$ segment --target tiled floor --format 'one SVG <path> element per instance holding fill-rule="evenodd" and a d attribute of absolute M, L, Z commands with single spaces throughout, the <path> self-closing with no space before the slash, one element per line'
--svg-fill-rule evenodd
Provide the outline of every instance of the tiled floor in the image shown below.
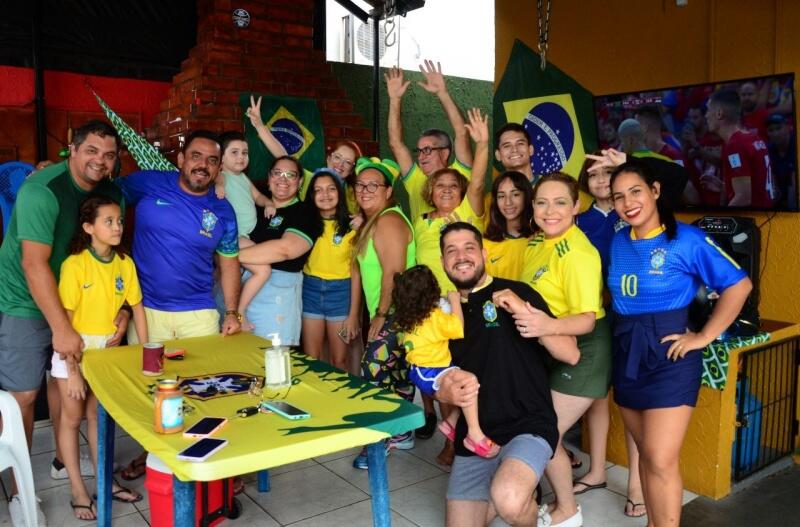
<path fill-rule="evenodd" d="M 367 472 L 351 468 L 355 449 L 278 468 L 271 471 L 271 492 L 262 494 L 257 491 L 254 475 L 247 477 L 246 492 L 238 497 L 243 506 L 242 516 L 234 521 L 225 521 L 221 525 L 261 526 L 270 527 L 284 525 L 300 527 L 345 525 L 352 526 L 372 526 Z M 448 478 L 448 470 L 436 464 L 435 457 L 443 443 L 442 435 L 436 434 L 431 440 L 418 440 L 414 450 L 393 452 L 387 460 L 390 478 L 390 495 L 392 511 L 392 525 L 400 527 L 416 526 L 435 527 L 444 525 L 445 492 Z M 36 488 L 50 527 L 88 525 L 94 523 L 75 520 L 69 507 L 70 492 L 67 480 L 57 481 L 50 479 L 49 466 L 55 451 L 50 423 L 40 422 L 35 429 L 32 456 Z M 578 497 L 587 527 L 615 526 L 620 527 L 646 525 L 645 519 L 630 519 L 623 515 L 627 472 L 624 467 L 608 464 L 608 488 L 589 492 Z M 130 485 L 146 497 L 136 505 L 113 503 L 114 525 L 129 527 L 149 525 L 150 513 L 142 477 Z M 128 462 L 139 450 L 138 444 L 117 428 L 116 458 L 119 463 Z M 11 526 L 6 507 L 0 505 L 0 527 Z M 3 492 L 7 492 L 8 471 L 2 475 Z M 685 503 L 697 496 L 687 492 L 683 495 Z M 576 451 L 588 467 L 586 456 Z M 95 480 L 89 479 L 90 490 Z M 505 525 L 497 520 L 493 525 Z M 545 482 L 545 492 L 549 492 Z"/>

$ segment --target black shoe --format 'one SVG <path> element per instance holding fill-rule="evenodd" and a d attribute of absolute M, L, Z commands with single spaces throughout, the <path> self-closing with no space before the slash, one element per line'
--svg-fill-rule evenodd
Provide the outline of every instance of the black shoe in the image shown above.
<path fill-rule="evenodd" d="M 437 417 L 435 413 L 433 414 L 425 414 L 425 424 L 415 430 L 415 434 L 416 438 L 421 439 L 428 439 L 432 437 L 436 429 L 437 421 Z"/>

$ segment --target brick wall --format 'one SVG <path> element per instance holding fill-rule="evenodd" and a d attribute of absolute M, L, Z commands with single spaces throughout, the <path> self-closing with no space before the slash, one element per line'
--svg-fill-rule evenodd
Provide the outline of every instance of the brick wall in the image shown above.
<path fill-rule="evenodd" d="M 323 52 L 312 48 L 314 0 L 249 0 L 233 2 L 229 0 L 198 0 L 198 24 L 197 43 L 181 66 L 181 72 L 174 77 L 167 99 L 162 101 L 156 121 L 155 134 L 167 151 L 177 149 L 179 136 L 190 130 L 203 128 L 216 131 L 243 129 L 242 111 L 238 104 L 240 93 L 249 92 L 315 98 L 319 105 L 327 145 L 342 139 L 349 139 L 357 142 L 366 154 L 377 155 L 378 144 L 371 141 L 371 131 L 340 86 Z M 232 15 L 235 8 L 247 9 L 251 18 L 249 28 L 239 28 L 234 25 Z"/>

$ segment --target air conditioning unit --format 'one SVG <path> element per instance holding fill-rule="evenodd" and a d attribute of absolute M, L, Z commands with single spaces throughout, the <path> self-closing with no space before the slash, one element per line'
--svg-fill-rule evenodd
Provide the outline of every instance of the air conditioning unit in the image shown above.
<path fill-rule="evenodd" d="M 370 18 L 366 24 L 357 19 L 351 14 L 342 17 L 342 21 L 340 47 L 340 55 L 345 63 L 372 64 L 374 51 L 373 39 L 374 33 L 374 19 Z M 379 59 L 383 59 L 386 52 L 385 39 L 386 35 L 383 23 L 379 21 Z"/>

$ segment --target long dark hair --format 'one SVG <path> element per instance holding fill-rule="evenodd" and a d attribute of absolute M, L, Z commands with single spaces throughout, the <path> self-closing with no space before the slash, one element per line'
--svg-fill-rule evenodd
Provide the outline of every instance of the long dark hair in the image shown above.
<path fill-rule="evenodd" d="M 311 208 L 318 211 L 314 199 L 314 186 L 316 181 L 321 178 L 326 177 L 332 180 L 335 186 L 338 200 L 335 211 L 334 218 L 337 224 L 335 235 L 343 236 L 350 231 L 350 218 L 347 206 L 345 192 L 337 176 L 325 171 L 320 171 L 311 178 L 304 201 Z"/>
<path fill-rule="evenodd" d="M 68 254 L 74 255 L 80 253 L 84 250 L 91 247 L 91 235 L 86 232 L 83 228 L 84 223 L 93 224 L 98 216 L 98 211 L 101 206 L 112 205 L 117 205 L 121 209 L 120 205 L 117 201 L 110 197 L 102 195 L 92 195 L 84 200 L 80 206 L 77 226 L 72 238 L 68 246 Z M 122 260 L 126 255 L 121 246 L 112 247 L 112 251 L 116 252 Z"/>
<path fill-rule="evenodd" d="M 438 305 L 441 291 L 437 280 L 432 271 L 425 265 L 417 265 L 400 273 L 396 273 L 393 279 L 394 285 L 392 293 L 392 300 L 395 307 L 393 327 L 400 331 L 409 331 L 426 320 Z"/>
<path fill-rule="evenodd" d="M 649 188 L 654 189 L 654 185 L 657 181 L 651 170 L 645 164 L 633 160 L 622 164 L 615 169 L 611 176 L 610 183 L 612 187 L 612 197 L 613 195 L 613 185 L 616 178 L 623 173 L 636 173 Z M 662 199 L 664 195 L 663 184 L 659 183 L 661 187 L 659 196 L 656 200 L 656 205 L 660 223 L 664 225 L 667 237 L 670 241 L 676 237 L 677 229 L 677 222 L 671 207 L 667 199 Z"/>
<path fill-rule="evenodd" d="M 507 231 L 507 221 L 499 209 L 497 202 L 497 195 L 500 185 L 506 180 L 511 180 L 516 190 L 518 190 L 523 193 L 523 199 L 524 207 L 520 217 L 520 236 L 526 238 L 532 235 L 533 232 L 530 226 L 533 215 L 532 198 L 533 197 L 531 185 L 527 177 L 523 174 L 517 171 L 507 171 L 497 177 L 493 183 L 491 192 L 492 198 L 489 213 L 489 221 L 484 236 L 488 240 L 498 242 L 503 240 Z"/>

